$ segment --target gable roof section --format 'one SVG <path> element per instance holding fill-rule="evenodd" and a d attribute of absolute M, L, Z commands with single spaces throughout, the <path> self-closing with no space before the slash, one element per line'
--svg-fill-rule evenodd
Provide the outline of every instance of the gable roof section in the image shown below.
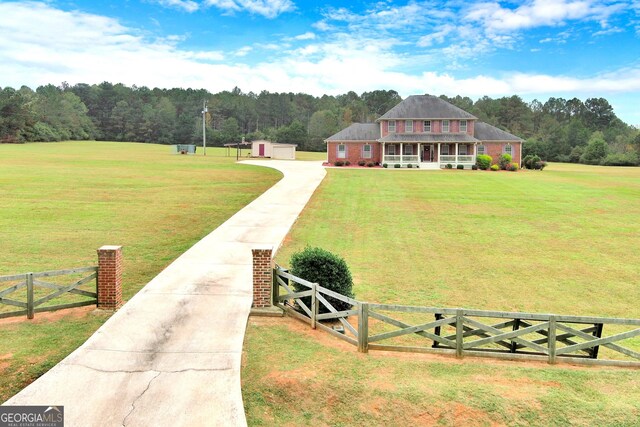
<path fill-rule="evenodd" d="M 414 95 L 408 97 L 383 115 L 377 120 L 400 119 L 478 119 L 474 116 L 450 103 L 432 95 Z"/>
<path fill-rule="evenodd" d="M 505 141 L 522 142 L 522 139 L 510 133 L 488 124 L 483 122 L 477 121 L 474 126 L 474 134 L 475 138 L 481 141 Z"/>
<path fill-rule="evenodd" d="M 380 136 L 379 124 L 375 123 L 353 123 L 348 127 L 329 137 L 325 140 L 326 142 L 341 141 L 376 141 Z"/>

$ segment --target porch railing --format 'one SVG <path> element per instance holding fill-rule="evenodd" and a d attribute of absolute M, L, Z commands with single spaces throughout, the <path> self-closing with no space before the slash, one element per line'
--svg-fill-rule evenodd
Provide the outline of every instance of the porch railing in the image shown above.
<path fill-rule="evenodd" d="M 386 155 L 385 154 L 383 163 L 419 163 L 419 156 L 417 155 Z"/>
<path fill-rule="evenodd" d="M 440 158 L 440 163 L 475 163 L 475 156 L 471 155 L 457 155 L 459 156 L 451 155 L 441 155 Z"/>

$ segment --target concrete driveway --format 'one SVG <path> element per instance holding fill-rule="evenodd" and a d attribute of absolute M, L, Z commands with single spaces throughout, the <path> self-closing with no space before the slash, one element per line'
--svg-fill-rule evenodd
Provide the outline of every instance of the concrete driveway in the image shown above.
<path fill-rule="evenodd" d="M 44 375 L 5 403 L 9 405 L 64 405 L 66 426 L 180 426 L 246 426 L 241 392 L 240 373 L 243 340 L 252 298 L 252 269 L 251 248 L 269 245 L 278 248 L 292 225 L 325 175 L 321 162 L 270 161 L 248 160 L 243 163 L 272 167 L 285 173 L 283 179 L 183 254 L 151 281 L 79 348 Z"/>

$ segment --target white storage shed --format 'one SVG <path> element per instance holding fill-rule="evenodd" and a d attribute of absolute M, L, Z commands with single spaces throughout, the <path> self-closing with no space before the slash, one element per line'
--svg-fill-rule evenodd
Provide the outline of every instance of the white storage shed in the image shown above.
<path fill-rule="evenodd" d="M 251 153 L 252 157 L 257 157 L 278 159 L 291 160 L 295 160 L 296 144 L 272 143 L 274 142 L 263 140 L 252 141 L 252 149 Z"/>

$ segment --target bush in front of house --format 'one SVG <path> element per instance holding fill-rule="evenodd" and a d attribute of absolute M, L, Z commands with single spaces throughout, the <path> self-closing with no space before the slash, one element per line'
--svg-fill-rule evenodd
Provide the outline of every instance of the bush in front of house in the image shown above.
<path fill-rule="evenodd" d="M 499 166 L 501 170 L 507 170 L 512 161 L 512 156 L 506 153 L 501 155 L 498 161 Z"/>
<path fill-rule="evenodd" d="M 411 168 L 414 166 L 411 164 L 407 164 L 407 168 Z"/>
<path fill-rule="evenodd" d="M 464 165 L 458 164 L 456 168 L 459 170 L 460 170 L 464 169 Z"/>
<path fill-rule="evenodd" d="M 536 162 L 537 163 L 541 161 L 541 160 L 539 156 L 530 154 L 523 159 L 523 167 L 524 167 L 531 170 L 535 169 Z"/>
<path fill-rule="evenodd" d="M 452 164 L 448 163 L 447 165 L 446 163 L 446 169 L 451 169 L 453 168 Z"/>
<path fill-rule="evenodd" d="M 368 167 L 373 167 L 376 165 L 372 162 L 370 162 L 365 165 Z"/>
<path fill-rule="evenodd" d="M 315 283 L 347 297 L 354 298 L 352 277 L 348 266 L 343 258 L 319 247 L 306 247 L 305 249 L 292 255 L 290 261 L 290 274 L 310 282 Z M 351 304 L 342 301 L 325 295 L 325 297 L 334 308 L 339 311 L 347 310 L 351 308 Z M 308 287 L 293 282 L 293 287 L 296 292 L 309 291 Z M 318 302 L 319 306 L 318 313 L 326 313 L 330 311 L 321 303 Z M 302 300 L 311 309 L 311 297 L 303 297 Z"/>
<path fill-rule="evenodd" d="M 347 160 L 345 163 L 345 166 L 350 166 L 351 164 L 351 162 Z"/>
<path fill-rule="evenodd" d="M 512 171 L 517 171 L 519 168 L 517 163 L 512 163 L 508 166 L 507 170 Z"/>
<path fill-rule="evenodd" d="M 335 166 L 340 167 L 344 165 L 344 162 L 342 161 L 336 161 L 334 164 Z"/>
<path fill-rule="evenodd" d="M 478 155 L 476 158 L 476 164 L 480 170 L 488 170 L 490 167 L 493 160 L 491 156 L 482 154 L 484 155 Z"/>
<path fill-rule="evenodd" d="M 489 168 L 493 171 L 497 171 L 501 169 L 500 168 L 499 165 L 495 164 L 494 164 Z"/>
<path fill-rule="evenodd" d="M 533 166 L 534 169 L 537 170 L 542 170 L 547 166 L 547 162 L 543 161 L 537 161 Z"/>
<path fill-rule="evenodd" d="M 358 163 L 358 165 L 362 167 L 365 166 L 366 162 L 364 160 L 360 160 Z"/>
<path fill-rule="evenodd" d="M 399 164 L 394 164 L 394 168 L 399 168 L 402 166 Z"/>
<path fill-rule="evenodd" d="M 383 165 L 383 168 L 387 168 L 388 166 L 388 164 L 387 163 L 383 163 L 382 167 Z"/>
<path fill-rule="evenodd" d="M 472 170 L 478 170 L 478 166 L 477 164 L 473 164 L 471 167 Z"/>

